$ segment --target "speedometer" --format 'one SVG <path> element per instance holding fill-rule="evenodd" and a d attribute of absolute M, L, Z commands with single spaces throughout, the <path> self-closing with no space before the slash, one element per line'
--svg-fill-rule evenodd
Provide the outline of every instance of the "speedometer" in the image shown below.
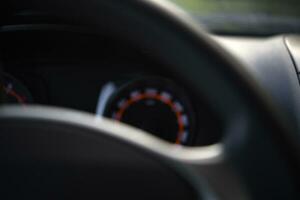
<path fill-rule="evenodd" d="M 120 87 L 114 93 L 109 99 L 104 112 L 104 116 L 114 119 L 114 120 L 128 124 L 146 131 L 170 142 L 178 144 L 187 144 L 193 135 L 194 129 L 194 121 L 195 121 L 192 107 L 183 91 L 179 87 L 169 80 L 158 78 L 149 78 L 132 81 Z"/>
<path fill-rule="evenodd" d="M 6 74 L 3 74 L 0 81 L 0 86 L 3 90 L 4 91 L 4 95 L 5 103 L 10 104 L 23 104 L 21 105 L 27 104 L 32 102 L 32 97 L 30 93 L 26 87 L 18 80 L 10 75 Z"/>

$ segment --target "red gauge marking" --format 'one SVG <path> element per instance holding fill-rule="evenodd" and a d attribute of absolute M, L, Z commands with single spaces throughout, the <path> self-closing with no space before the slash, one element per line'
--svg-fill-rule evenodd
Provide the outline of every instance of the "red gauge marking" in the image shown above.
<path fill-rule="evenodd" d="M 17 99 L 15 100 L 19 101 L 17 102 L 24 105 L 26 103 L 24 98 L 17 94 L 14 90 L 6 88 L 7 87 L 4 87 L 4 91 L 9 95 L 15 98 Z"/>
<path fill-rule="evenodd" d="M 170 100 L 166 100 L 162 95 L 158 94 L 151 94 L 143 93 L 134 96 L 124 102 L 121 106 L 121 107 L 118 111 L 115 116 L 115 118 L 117 121 L 121 121 L 123 116 L 125 112 L 130 106 L 139 101 L 147 99 L 157 100 L 167 105 L 173 110 L 176 115 L 177 121 L 179 128 L 178 133 L 175 144 L 180 144 L 184 133 L 185 127 L 184 123 L 182 120 L 182 118 L 183 116 L 181 112 L 177 111 L 176 106 L 176 104 Z"/>

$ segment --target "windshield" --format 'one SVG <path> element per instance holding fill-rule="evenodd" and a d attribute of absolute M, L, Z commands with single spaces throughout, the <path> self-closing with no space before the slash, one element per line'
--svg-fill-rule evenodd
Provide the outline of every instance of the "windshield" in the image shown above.
<path fill-rule="evenodd" d="M 261 34 L 295 33 L 300 33 L 300 0 L 170 0 L 187 10 L 190 13 L 202 24 L 207 28 L 213 32 L 226 33 Z"/>

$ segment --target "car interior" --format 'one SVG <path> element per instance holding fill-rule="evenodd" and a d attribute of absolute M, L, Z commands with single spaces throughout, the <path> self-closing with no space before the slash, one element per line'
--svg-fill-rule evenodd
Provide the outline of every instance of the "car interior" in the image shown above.
<path fill-rule="evenodd" d="M 0 183 L 0 199 L 143 199 L 172 200 L 299 199 L 300 175 L 300 40 L 300 2 L 292 0 L 284 1 L 278 0 L 127 0 L 5 0 L 0 3 Z"/>

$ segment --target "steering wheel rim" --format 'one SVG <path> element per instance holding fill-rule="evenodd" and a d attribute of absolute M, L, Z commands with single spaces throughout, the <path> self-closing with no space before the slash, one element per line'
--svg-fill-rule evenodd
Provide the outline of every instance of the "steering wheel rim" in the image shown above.
<path fill-rule="evenodd" d="M 223 119 L 229 119 L 226 123 L 227 133 L 222 145 L 225 153 L 227 162 L 235 169 L 239 168 L 237 175 L 242 176 L 245 188 L 254 187 L 254 180 L 263 180 L 258 177 L 249 177 L 246 172 L 250 169 L 246 166 L 245 156 L 253 162 L 260 161 L 264 168 L 271 167 L 267 163 L 273 161 L 283 169 L 277 176 L 286 183 L 292 185 L 294 181 L 283 178 L 293 176 L 298 177 L 299 155 L 298 138 L 293 134 L 293 130 L 298 130 L 296 122 L 290 121 L 281 110 L 280 112 L 255 81 L 235 58 L 219 46 L 204 32 L 181 11 L 171 4 L 161 1 L 148 0 L 138 1 L 134 0 L 122 1 L 115 0 L 111 1 L 67 1 L 61 2 L 57 1 L 47 2 L 34 1 L 27 3 L 31 6 L 55 15 L 67 22 L 85 25 L 89 27 L 97 26 L 97 30 L 104 30 L 119 36 L 122 31 L 122 36 L 133 42 L 149 48 L 168 66 L 173 66 L 168 69 L 179 76 L 186 84 L 206 97 L 219 112 Z M 291 196 L 294 191 L 278 191 L 280 185 L 276 185 L 272 179 L 263 184 L 275 184 L 267 188 L 273 188 L 277 189 L 276 195 L 265 194 L 258 196 L 262 189 L 249 190 L 250 195 L 255 198 L 279 198 L 285 196 L 288 192 Z M 263 154 L 254 156 L 250 145 L 259 141 L 256 152 L 260 152 L 264 146 L 266 152 L 270 151 L 277 155 L 264 161 Z M 223 183 L 219 188 L 215 188 L 221 197 L 225 199 L 232 197 L 221 190 Z M 253 166 L 258 174 L 262 173 L 258 166 Z M 264 171 L 270 177 L 277 173 Z M 105 20 L 112 23 L 106 25 Z M 219 183 L 210 183 L 212 184 L 219 185 Z"/>

